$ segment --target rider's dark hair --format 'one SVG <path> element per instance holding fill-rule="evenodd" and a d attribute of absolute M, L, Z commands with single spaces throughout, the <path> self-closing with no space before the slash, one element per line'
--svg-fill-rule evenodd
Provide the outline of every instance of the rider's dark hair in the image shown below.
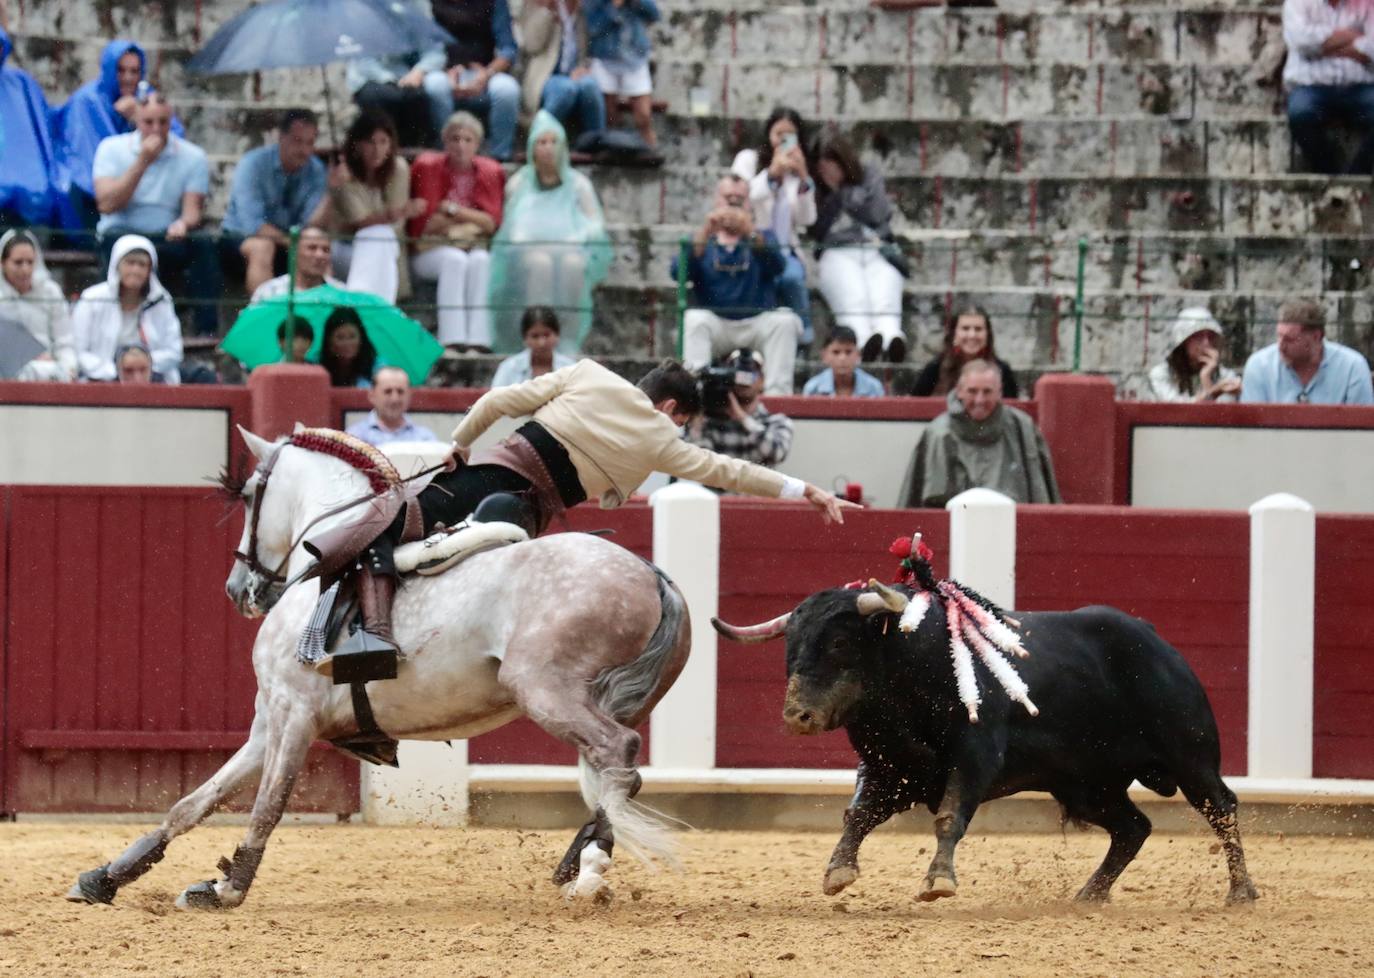
<path fill-rule="evenodd" d="M 696 377 L 680 363 L 668 358 L 643 377 L 637 386 L 657 405 L 668 398 L 676 400 L 679 411 L 692 415 L 698 414 L 701 410 L 701 400 Z"/>

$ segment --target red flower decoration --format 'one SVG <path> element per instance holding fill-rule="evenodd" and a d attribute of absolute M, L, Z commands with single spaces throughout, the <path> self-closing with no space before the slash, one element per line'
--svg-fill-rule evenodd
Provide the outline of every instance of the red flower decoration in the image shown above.
<path fill-rule="evenodd" d="M 889 553 L 902 558 L 910 557 L 912 550 L 912 537 L 899 537 L 893 541 L 889 548 Z"/>
<path fill-rule="evenodd" d="M 921 559 L 928 563 L 933 561 L 934 553 L 922 540 L 917 543 L 916 548 L 916 555 Z"/>

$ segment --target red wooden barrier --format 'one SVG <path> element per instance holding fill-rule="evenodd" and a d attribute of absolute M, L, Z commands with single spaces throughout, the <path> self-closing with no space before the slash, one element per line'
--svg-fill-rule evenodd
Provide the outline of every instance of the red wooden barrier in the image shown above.
<path fill-rule="evenodd" d="M 1318 516 L 1317 523 L 1314 744 L 1314 774 L 1320 777 L 1374 778 L 1374 595 L 1370 587 L 1370 560 L 1374 550 L 1374 519 L 1348 516 Z"/>
<path fill-rule="evenodd" d="M 257 625 L 238 617 L 222 591 L 242 520 L 222 521 L 222 505 L 204 489 L 15 487 L 4 490 L 7 568 L 5 577 L 6 649 L 3 811 L 159 811 L 209 777 L 246 738 L 256 689 L 249 653 Z M 315 754 L 293 797 L 293 809 L 342 813 L 358 810 L 357 764 L 330 750 Z"/>

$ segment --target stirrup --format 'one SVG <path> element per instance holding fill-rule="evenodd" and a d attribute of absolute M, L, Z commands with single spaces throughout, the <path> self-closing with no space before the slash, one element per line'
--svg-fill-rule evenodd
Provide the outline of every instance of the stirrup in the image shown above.
<path fill-rule="evenodd" d="M 396 647 L 363 628 L 359 628 L 356 632 L 340 640 L 334 652 L 317 661 L 313 666 L 318 673 L 332 678 L 335 685 L 345 685 L 357 682 L 396 679 L 401 654 Z"/>

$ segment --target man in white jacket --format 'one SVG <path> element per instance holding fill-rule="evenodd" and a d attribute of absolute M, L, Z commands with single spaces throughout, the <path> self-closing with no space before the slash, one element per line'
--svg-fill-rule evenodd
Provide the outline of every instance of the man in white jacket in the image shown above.
<path fill-rule="evenodd" d="M 171 297 L 157 277 L 157 250 L 147 237 L 132 234 L 120 237 L 114 244 L 105 282 L 84 289 L 73 310 L 72 323 L 81 375 L 85 380 L 116 381 L 115 352 L 125 346 L 142 345 L 150 351 L 155 376 L 166 384 L 179 384 L 183 354 L 181 324 L 175 313 Z"/>

